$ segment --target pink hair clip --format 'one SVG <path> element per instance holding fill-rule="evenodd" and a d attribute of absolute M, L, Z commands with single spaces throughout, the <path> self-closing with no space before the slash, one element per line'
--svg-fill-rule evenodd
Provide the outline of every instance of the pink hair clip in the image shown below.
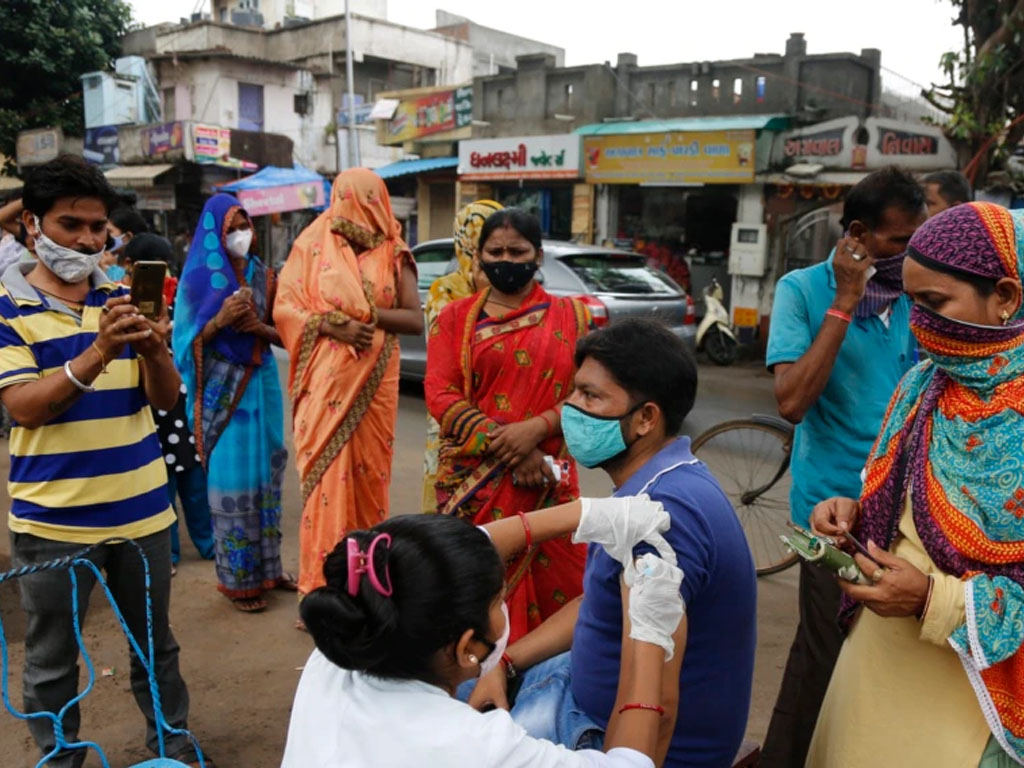
<path fill-rule="evenodd" d="M 358 592 L 362 575 L 367 574 L 371 585 L 380 594 L 386 597 L 391 596 L 393 591 L 390 575 L 385 565 L 386 588 L 379 580 L 373 568 L 373 557 L 376 546 L 383 540 L 388 547 L 392 540 L 390 535 L 386 533 L 380 533 L 372 540 L 365 553 L 360 551 L 358 542 L 351 536 L 347 540 L 348 573 L 347 588 L 350 596 L 355 596 Z"/>

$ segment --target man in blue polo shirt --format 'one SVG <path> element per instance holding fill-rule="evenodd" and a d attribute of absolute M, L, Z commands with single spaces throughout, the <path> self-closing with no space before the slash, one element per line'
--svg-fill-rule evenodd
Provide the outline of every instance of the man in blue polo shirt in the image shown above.
<path fill-rule="evenodd" d="M 914 363 L 915 347 L 909 327 L 910 300 L 902 292 L 902 264 L 909 239 L 926 218 L 923 190 L 911 174 L 891 166 L 870 174 L 848 193 L 841 222 L 846 233 L 825 262 L 784 275 L 776 287 L 766 361 L 775 378 L 775 392 L 780 414 L 797 425 L 791 455 L 791 520 L 808 529 L 810 514 L 816 503 L 835 496 L 860 497 L 862 470 L 879 429 L 890 398 L 903 375 Z M 800 619 L 762 754 L 762 765 L 768 768 L 802 766 L 842 640 L 837 620 L 840 592 L 833 576 L 801 561 L 799 593 Z"/>
<path fill-rule="evenodd" d="M 615 483 L 617 497 L 645 493 L 665 507 L 672 525 L 663 535 L 684 574 L 681 590 L 687 612 L 674 637 L 676 652 L 666 664 L 658 766 L 730 768 L 743 738 L 749 709 L 756 642 L 756 585 L 752 559 L 741 527 L 727 497 L 709 471 L 691 454 L 689 437 L 676 437 L 696 395 L 696 364 L 678 339 L 663 326 L 645 320 L 623 320 L 586 337 L 577 344 L 575 387 L 562 411 L 561 427 L 572 455 L 584 466 L 602 468 Z M 622 586 L 623 565 L 598 545 L 590 545 L 584 576 L 584 594 L 507 649 L 502 666 L 480 681 L 469 702 L 480 709 L 488 705 L 508 707 L 508 679 L 523 678 L 511 715 L 533 735 L 548 738 L 575 748 L 596 746 L 614 711 L 620 667 L 624 612 L 628 612 L 628 592 Z M 633 554 L 652 550 L 649 545 L 640 545 Z"/>

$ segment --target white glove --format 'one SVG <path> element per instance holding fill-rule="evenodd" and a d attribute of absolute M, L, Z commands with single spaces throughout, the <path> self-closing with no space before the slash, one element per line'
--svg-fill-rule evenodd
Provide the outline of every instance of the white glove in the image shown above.
<path fill-rule="evenodd" d="M 674 656 L 674 644 L 673 637 L 685 613 L 685 606 L 680 593 L 680 586 L 684 577 L 683 570 L 651 553 L 646 553 L 636 560 L 636 579 L 629 592 L 629 614 L 631 623 L 630 638 L 661 646 L 666 652 L 666 663 Z"/>
<path fill-rule="evenodd" d="M 600 544 L 608 555 L 621 563 L 626 584 L 632 586 L 635 573 L 633 548 L 643 542 L 653 545 L 662 558 L 674 565 L 677 561 L 676 553 L 660 534 L 670 528 L 670 517 L 660 502 L 652 501 L 646 494 L 632 497 L 581 498 L 582 512 L 579 524 L 571 539 L 576 543 L 586 542 Z"/>

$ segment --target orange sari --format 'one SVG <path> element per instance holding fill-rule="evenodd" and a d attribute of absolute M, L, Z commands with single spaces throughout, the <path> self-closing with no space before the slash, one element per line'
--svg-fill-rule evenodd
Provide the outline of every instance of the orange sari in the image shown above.
<path fill-rule="evenodd" d="M 280 276 L 274 319 L 290 358 L 289 390 L 293 408 L 294 441 L 303 502 L 300 530 L 299 592 L 303 595 L 324 584 L 322 562 L 348 530 L 370 527 L 386 518 L 389 510 L 389 488 L 398 402 L 399 352 L 396 335 L 377 329 L 371 347 L 363 352 L 319 332 L 323 320 L 339 323 L 349 318 L 366 323 L 376 322 L 377 309 L 397 306 L 400 271 L 411 255 L 400 237 L 400 224 L 395 220 L 384 181 L 367 169 L 352 169 L 339 175 L 333 186 L 330 206 L 298 237 Z M 352 243 L 364 249 L 357 255 Z"/>

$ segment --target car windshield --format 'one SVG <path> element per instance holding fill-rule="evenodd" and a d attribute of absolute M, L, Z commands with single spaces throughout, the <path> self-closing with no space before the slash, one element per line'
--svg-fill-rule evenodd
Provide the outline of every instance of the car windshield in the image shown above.
<path fill-rule="evenodd" d="M 560 258 L 561 262 L 570 268 L 585 284 L 592 291 L 600 293 L 632 294 L 639 295 L 679 295 L 680 289 L 670 278 L 647 265 L 643 257 L 620 254 L 580 254 Z"/>
<path fill-rule="evenodd" d="M 454 253 L 452 249 L 425 249 L 414 254 L 418 273 L 418 289 L 427 291 L 436 279 L 446 274 Z"/>

